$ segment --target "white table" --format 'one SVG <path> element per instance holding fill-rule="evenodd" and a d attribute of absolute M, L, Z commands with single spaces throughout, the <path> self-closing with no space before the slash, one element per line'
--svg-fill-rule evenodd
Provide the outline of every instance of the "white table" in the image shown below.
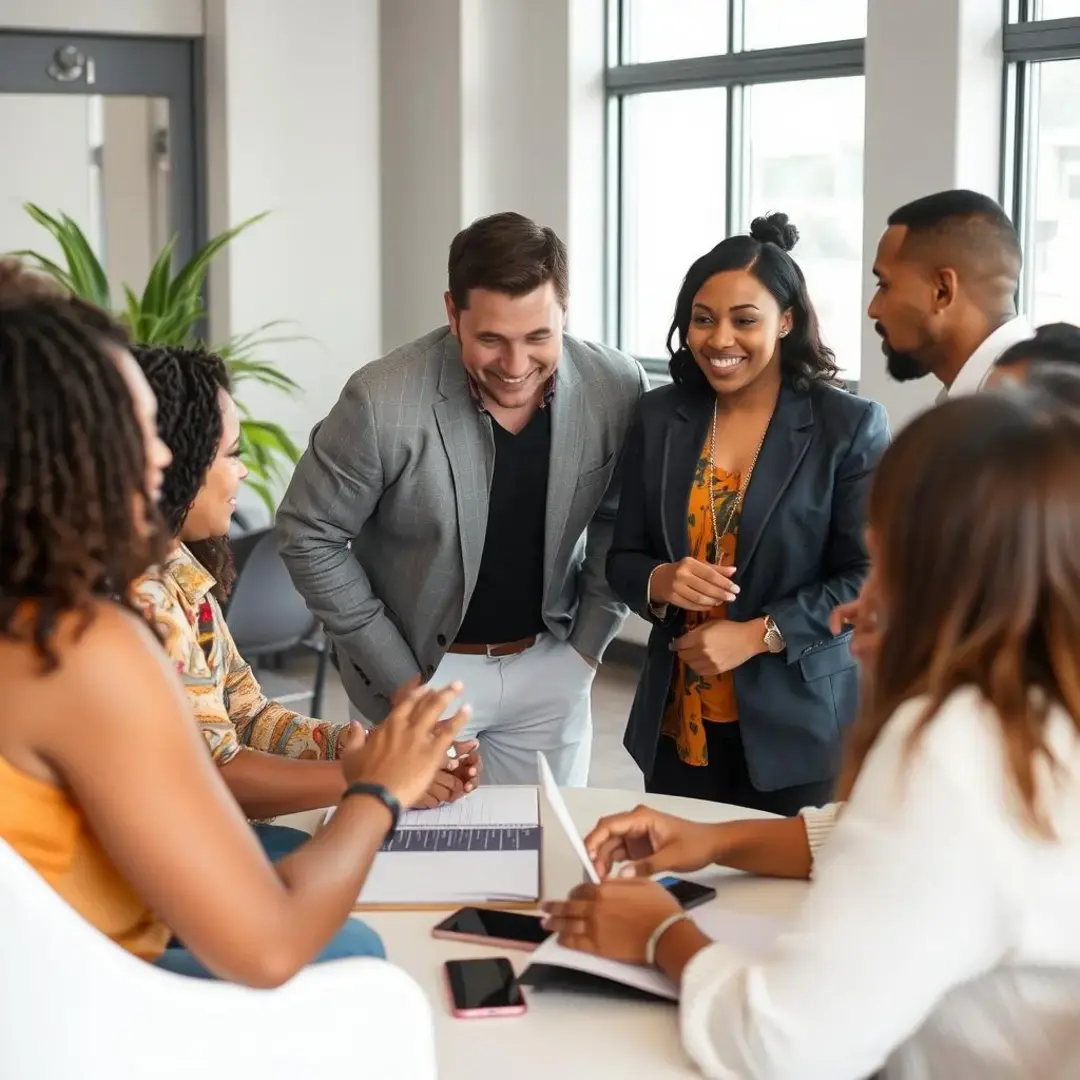
<path fill-rule="evenodd" d="M 551 991 L 536 992 L 526 988 L 528 1011 L 524 1017 L 466 1020 L 451 1017 L 441 967 L 446 960 L 506 955 L 519 973 L 529 962 L 529 953 L 433 939 L 431 929 L 445 916 L 435 912 L 372 912 L 361 916 L 382 935 L 390 959 L 412 975 L 428 995 L 434 1008 L 440 1077 L 444 1080 L 481 1080 L 512 1075 L 518 1080 L 548 1080 L 610 1074 L 621 1078 L 646 1077 L 652 1080 L 698 1076 L 685 1057 L 678 1037 L 677 1008 L 671 1004 L 631 1001 Z M 567 804 L 579 830 L 585 834 L 601 816 L 630 809 L 644 798 L 653 807 L 698 821 L 718 821 L 759 815 L 741 808 L 695 800 L 600 789 L 564 789 Z M 709 881 L 719 889 L 715 904 L 730 910 L 785 916 L 795 912 L 808 886 L 802 882 L 760 879 L 718 869 Z M 547 807 L 543 806 L 543 884 L 546 897 L 561 898 L 582 879 L 581 868 Z"/>

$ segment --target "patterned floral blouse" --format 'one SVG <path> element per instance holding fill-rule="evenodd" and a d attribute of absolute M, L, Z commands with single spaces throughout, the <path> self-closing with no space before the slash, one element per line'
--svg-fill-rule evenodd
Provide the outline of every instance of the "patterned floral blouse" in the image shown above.
<path fill-rule="evenodd" d="M 680 760 L 690 765 L 703 766 L 708 764 L 708 753 L 703 722 L 732 722 L 738 719 L 732 673 L 705 677 L 698 675 L 676 657 L 674 671 L 662 724 L 662 733 L 675 739 Z M 709 448 L 707 440 L 697 464 L 689 502 L 688 523 L 689 554 L 694 558 L 711 563 L 716 563 L 713 516 L 709 504 Z M 741 483 L 741 475 L 714 466 L 714 486 L 717 522 L 724 528 Z M 734 561 L 740 514 L 737 510 L 721 538 L 722 564 L 730 566 Z M 726 605 L 722 604 L 707 612 L 685 612 L 686 632 L 706 623 L 726 617 Z"/>
<path fill-rule="evenodd" d="M 148 620 L 155 626 L 183 680 L 197 720 L 216 764 L 225 765 L 244 747 L 295 758 L 332 759 L 338 755 L 338 737 L 345 727 L 306 718 L 265 697 L 249 665 L 241 658 L 216 599 L 210 594 L 215 580 L 182 544 L 166 561 L 159 573 L 146 575 L 136 583 L 135 598 Z"/>

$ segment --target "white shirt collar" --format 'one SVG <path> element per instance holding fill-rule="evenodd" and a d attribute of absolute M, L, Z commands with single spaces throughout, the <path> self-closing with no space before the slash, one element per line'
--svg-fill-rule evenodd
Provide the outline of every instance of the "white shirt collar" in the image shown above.
<path fill-rule="evenodd" d="M 1016 316 L 1005 323 L 989 335 L 975 351 L 961 369 L 952 385 L 941 393 L 942 399 L 977 393 L 985 384 L 997 359 L 1011 347 L 1034 336 L 1035 330 L 1024 316 Z"/>

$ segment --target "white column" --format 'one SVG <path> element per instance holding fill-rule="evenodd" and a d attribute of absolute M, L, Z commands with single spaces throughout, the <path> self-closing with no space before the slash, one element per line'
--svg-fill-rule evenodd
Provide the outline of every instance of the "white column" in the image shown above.
<path fill-rule="evenodd" d="M 1002 5 L 995 0 L 870 0 L 866 52 L 866 85 L 864 195 L 865 306 L 870 300 L 874 288 L 871 270 L 877 244 L 890 213 L 908 201 L 939 190 L 967 187 L 999 198 L 1002 73 Z M 932 403 L 940 387 L 930 378 L 899 385 L 887 376 L 879 338 L 868 319 L 864 329 L 860 392 L 885 404 L 894 429 Z"/>
<path fill-rule="evenodd" d="M 604 3 L 600 0 L 382 0 L 383 295 L 384 348 L 389 349 L 441 323 L 448 246 L 456 231 L 479 216 L 512 209 L 554 228 L 569 245 L 571 274 L 571 328 L 581 336 L 600 337 L 603 326 L 604 151 Z"/>
<path fill-rule="evenodd" d="M 214 338 L 247 331 L 276 319 L 291 320 L 294 326 L 275 332 L 305 335 L 309 339 L 270 347 L 264 353 L 304 387 L 295 400 L 248 383 L 240 390 L 257 417 L 279 421 L 298 441 L 305 442 L 312 424 L 326 414 L 352 371 L 380 354 L 379 48 L 377 0 L 357 0 L 335 5 L 333 21 L 314 17 L 313 6 L 291 0 L 206 0 L 209 217 L 213 234 L 265 210 L 271 215 L 235 241 L 211 278 Z"/>

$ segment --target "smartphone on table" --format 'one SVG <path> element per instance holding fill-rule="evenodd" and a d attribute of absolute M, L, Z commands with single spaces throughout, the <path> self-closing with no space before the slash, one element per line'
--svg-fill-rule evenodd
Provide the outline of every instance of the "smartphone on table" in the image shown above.
<path fill-rule="evenodd" d="M 526 1010 L 525 998 L 508 958 L 500 957 L 446 962 L 444 966 L 453 1016 L 460 1018 L 477 1018 L 522 1015 Z"/>
<path fill-rule="evenodd" d="M 716 889 L 708 886 L 701 885 L 695 882 L 669 875 L 658 879 L 658 883 L 662 885 L 680 904 L 685 911 L 709 902 L 717 896 Z"/>
<path fill-rule="evenodd" d="M 520 913 L 468 907 L 458 910 L 434 928 L 433 936 L 437 938 L 456 939 L 477 944 L 532 951 L 550 936 L 551 932 L 542 927 L 540 917 Z"/>

